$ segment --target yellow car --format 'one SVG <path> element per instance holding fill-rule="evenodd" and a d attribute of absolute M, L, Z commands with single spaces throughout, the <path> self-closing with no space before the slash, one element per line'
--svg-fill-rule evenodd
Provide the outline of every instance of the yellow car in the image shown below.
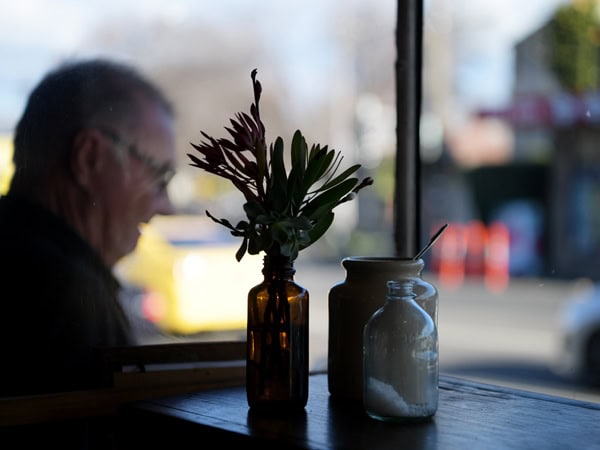
<path fill-rule="evenodd" d="M 115 268 L 116 275 L 125 285 L 137 287 L 141 295 L 136 304 L 136 313 L 157 326 L 160 331 L 180 335 L 187 335 L 201 332 L 246 329 L 247 295 L 249 290 L 262 281 L 262 258 L 258 255 L 246 255 L 239 263 L 234 256 L 242 241 L 230 235 L 227 229 L 206 217 L 190 215 L 171 216 L 156 216 L 143 230 L 135 251 L 121 260 Z"/>
<path fill-rule="evenodd" d="M 11 135 L 0 134 L 0 195 L 5 194 L 8 190 L 10 181 L 14 172 L 14 166 L 12 160 L 13 148 Z"/>

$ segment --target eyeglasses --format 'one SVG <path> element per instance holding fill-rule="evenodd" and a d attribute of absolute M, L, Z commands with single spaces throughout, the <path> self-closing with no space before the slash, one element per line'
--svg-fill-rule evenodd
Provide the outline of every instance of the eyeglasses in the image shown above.
<path fill-rule="evenodd" d="M 120 146 L 126 150 L 131 155 L 137 159 L 147 167 L 154 175 L 161 189 L 165 189 L 174 176 L 175 174 L 175 169 L 168 163 L 162 163 L 155 158 L 141 151 L 133 144 L 128 143 L 120 137 L 117 133 L 105 128 L 98 128 L 107 138 L 111 139 L 116 146 Z"/>

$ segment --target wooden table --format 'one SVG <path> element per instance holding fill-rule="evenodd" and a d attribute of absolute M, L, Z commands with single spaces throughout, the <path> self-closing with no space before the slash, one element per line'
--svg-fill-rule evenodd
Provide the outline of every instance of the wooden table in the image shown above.
<path fill-rule="evenodd" d="M 584 402 L 463 380 L 441 375 L 440 380 L 439 408 L 434 418 L 429 422 L 418 424 L 400 424 L 382 423 L 368 418 L 360 405 L 337 401 L 329 397 L 326 374 L 315 374 L 310 377 L 309 401 L 303 413 L 292 416 L 269 416 L 253 413 L 247 405 L 244 385 L 132 403 L 124 406 L 120 412 L 123 430 L 122 441 L 124 448 L 148 446 L 154 448 L 176 448 L 179 443 L 194 443 L 193 448 L 207 448 L 208 440 L 213 443 L 208 448 L 231 449 L 235 448 L 322 449 L 442 449 L 446 450 L 505 449 L 600 449 L 600 404 Z"/>

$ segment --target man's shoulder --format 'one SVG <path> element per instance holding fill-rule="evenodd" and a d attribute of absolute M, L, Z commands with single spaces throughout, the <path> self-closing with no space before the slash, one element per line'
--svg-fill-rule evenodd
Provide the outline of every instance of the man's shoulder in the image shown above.
<path fill-rule="evenodd" d="M 63 263 L 68 264 L 79 259 L 79 255 L 86 255 L 90 250 L 87 244 L 60 218 L 41 206 L 18 197 L 0 197 L 0 255 L 0 259 L 7 263 L 8 256 L 19 261 L 24 258 L 32 264 L 43 265 L 59 265 Z"/>
<path fill-rule="evenodd" d="M 57 220 L 46 220 L 43 212 L 28 219 L 26 213 L 30 206 L 0 198 L 0 276 L 4 281 L 4 290 L 13 290 L 22 294 L 28 292 L 30 296 L 42 290 L 52 290 L 65 293 L 67 289 L 74 287 L 81 289 L 89 285 L 96 288 L 106 282 L 108 276 L 105 269 L 101 266 L 92 250 L 66 226 L 62 226 Z"/>
<path fill-rule="evenodd" d="M 34 215 L 30 215 L 28 205 L 23 205 L 18 201 L 0 197 L 0 266 L 13 265 L 17 264 L 21 261 L 26 261 L 32 264 L 41 264 L 45 263 L 53 265 L 59 262 L 61 258 L 61 243 L 55 239 L 53 231 L 44 222 Z"/>
<path fill-rule="evenodd" d="M 38 227 L 42 227 L 47 223 L 50 218 L 49 213 L 42 207 L 26 200 L 18 196 L 10 195 L 5 196 L 0 196 L 0 238 L 17 228 L 22 234 L 29 232 L 29 230 Z"/>

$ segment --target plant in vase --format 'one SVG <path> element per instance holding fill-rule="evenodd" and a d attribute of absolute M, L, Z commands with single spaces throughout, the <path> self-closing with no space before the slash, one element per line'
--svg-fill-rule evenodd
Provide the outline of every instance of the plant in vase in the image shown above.
<path fill-rule="evenodd" d="M 214 221 L 228 228 L 233 236 L 242 238 L 242 243 L 235 256 L 239 262 L 247 252 L 254 255 L 264 253 L 263 282 L 249 290 L 248 302 L 246 387 L 249 406 L 260 408 L 293 409 L 305 407 L 308 396 L 308 291 L 294 282 L 294 264 L 299 252 L 317 241 L 332 224 L 334 217 L 333 209 L 344 202 L 352 200 L 360 190 L 374 182 L 369 176 L 361 179 L 352 176 L 361 168 L 359 163 L 341 171 L 342 154 L 332 149 L 315 143 L 309 148 L 302 133 L 298 130 L 294 133 L 290 148 L 289 160 L 290 170 L 286 169 L 284 140 L 278 136 L 273 143 L 267 144 L 264 125 L 260 117 L 259 104 L 262 88 L 256 77 L 257 71 L 251 73 L 254 95 L 249 114 L 239 112 L 226 128 L 231 138 L 214 138 L 201 131 L 204 139 L 198 144 L 191 143 L 197 154 L 188 154 L 192 165 L 228 180 L 241 192 L 246 201 L 243 207 L 246 218 L 234 225 L 229 220 L 215 217 L 206 210 L 207 215 Z"/>

